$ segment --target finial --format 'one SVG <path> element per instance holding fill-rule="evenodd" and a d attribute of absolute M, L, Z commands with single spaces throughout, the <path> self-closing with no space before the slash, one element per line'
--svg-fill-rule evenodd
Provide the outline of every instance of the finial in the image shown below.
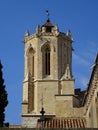
<path fill-rule="evenodd" d="M 61 79 L 63 80 L 66 79 L 71 79 L 71 76 L 69 64 L 67 64 L 64 75 L 63 75 Z"/>
<path fill-rule="evenodd" d="M 37 25 L 36 32 L 36 34 L 39 34 L 41 31 L 40 25 Z"/>
<path fill-rule="evenodd" d="M 43 106 L 40 112 L 43 117 L 45 113 L 45 112 Z"/>
<path fill-rule="evenodd" d="M 43 92 L 42 94 L 42 100 L 41 98 L 42 102 L 42 108 L 40 112 L 43 118 L 45 111 L 44 112 L 43 101 Z"/>
<path fill-rule="evenodd" d="M 49 19 L 49 14 L 50 16 L 49 11 L 49 10 L 46 10 L 47 19 Z"/>
<path fill-rule="evenodd" d="M 30 35 L 29 30 L 26 30 L 25 37 L 28 37 Z"/>
<path fill-rule="evenodd" d="M 71 37 L 72 35 L 70 30 L 67 31 L 67 36 Z"/>

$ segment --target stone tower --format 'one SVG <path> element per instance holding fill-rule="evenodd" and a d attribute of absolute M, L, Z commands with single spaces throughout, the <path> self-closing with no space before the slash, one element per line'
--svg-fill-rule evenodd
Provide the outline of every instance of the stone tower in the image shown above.
<path fill-rule="evenodd" d="M 76 100 L 73 98 L 74 92 L 74 79 L 72 75 L 72 43 L 73 41 L 70 30 L 65 34 L 65 33 L 60 32 L 58 26 L 51 23 L 50 19 L 48 18 L 45 24 L 41 26 L 37 26 L 35 34 L 30 35 L 29 31 L 26 32 L 24 40 L 25 47 L 24 56 L 25 61 L 24 66 L 25 64 L 24 71 L 23 91 L 22 112 L 22 125 L 25 127 L 36 127 L 37 120 L 38 120 L 41 114 L 40 113 L 41 108 L 44 107 L 46 117 L 58 117 L 73 116 L 73 100 Z M 68 112 L 66 114 L 66 108 Z"/>

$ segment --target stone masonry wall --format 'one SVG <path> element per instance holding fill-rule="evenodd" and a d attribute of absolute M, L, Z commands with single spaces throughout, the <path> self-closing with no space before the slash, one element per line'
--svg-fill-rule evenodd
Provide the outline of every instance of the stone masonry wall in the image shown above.
<path fill-rule="evenodd" d="M 22 126 L 25 128 L 36 128 L 37 126 L 37 120 L 40 118 L 34 117 L 22 117 Z"/>

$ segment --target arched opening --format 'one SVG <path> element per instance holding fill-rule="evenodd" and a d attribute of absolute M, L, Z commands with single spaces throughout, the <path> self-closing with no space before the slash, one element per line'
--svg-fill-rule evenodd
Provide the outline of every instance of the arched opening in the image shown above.
<path fill-rule="evenodd" d="M 27 59 L 28 67 L 28 77 L 30 81 L 33 81 L 34 79 L 34 49 L 33 48 L 29 48 L 28 53 L 28 61 Z M 33 109 L 34 111 L 34 86 L 33 82 L 29 82 L 28 95 L 28 110 L 29 114 Z"/>
<path fill-rule="evenodd" d="M 51 49 L 47 48 L 45 50 L 45 73 L 46 75 L 50 75 L 50 50 Z"/>
<path fill-rule="evenodd" d="M 42 66 L 43 72 L 43 76 L 51 75 L 50 74 L 50 47 L 47 45 L 43 47 L 42 52 L 42 61 L 43 65 Z"/>
<path fill-rule="evenodd" d="M 30 48 L 28 54 L 28 73 L 30 77 L 32 77 L 33 80 L 34 78 L 34 52 L 33 48 Z"/>

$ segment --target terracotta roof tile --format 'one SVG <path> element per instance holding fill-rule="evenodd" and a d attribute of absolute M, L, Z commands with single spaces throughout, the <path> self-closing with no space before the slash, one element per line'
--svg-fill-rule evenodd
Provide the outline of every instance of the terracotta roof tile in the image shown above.
<path fill-rule="evenodd" d="M 55 119 L 43 120 L 44 121 L 38 120 L 37 124 L 37 128 L 85 128 L 86 126 L 86 122 L 85 118 L 60 118 L 62 119 L 53 118 Z"/>

